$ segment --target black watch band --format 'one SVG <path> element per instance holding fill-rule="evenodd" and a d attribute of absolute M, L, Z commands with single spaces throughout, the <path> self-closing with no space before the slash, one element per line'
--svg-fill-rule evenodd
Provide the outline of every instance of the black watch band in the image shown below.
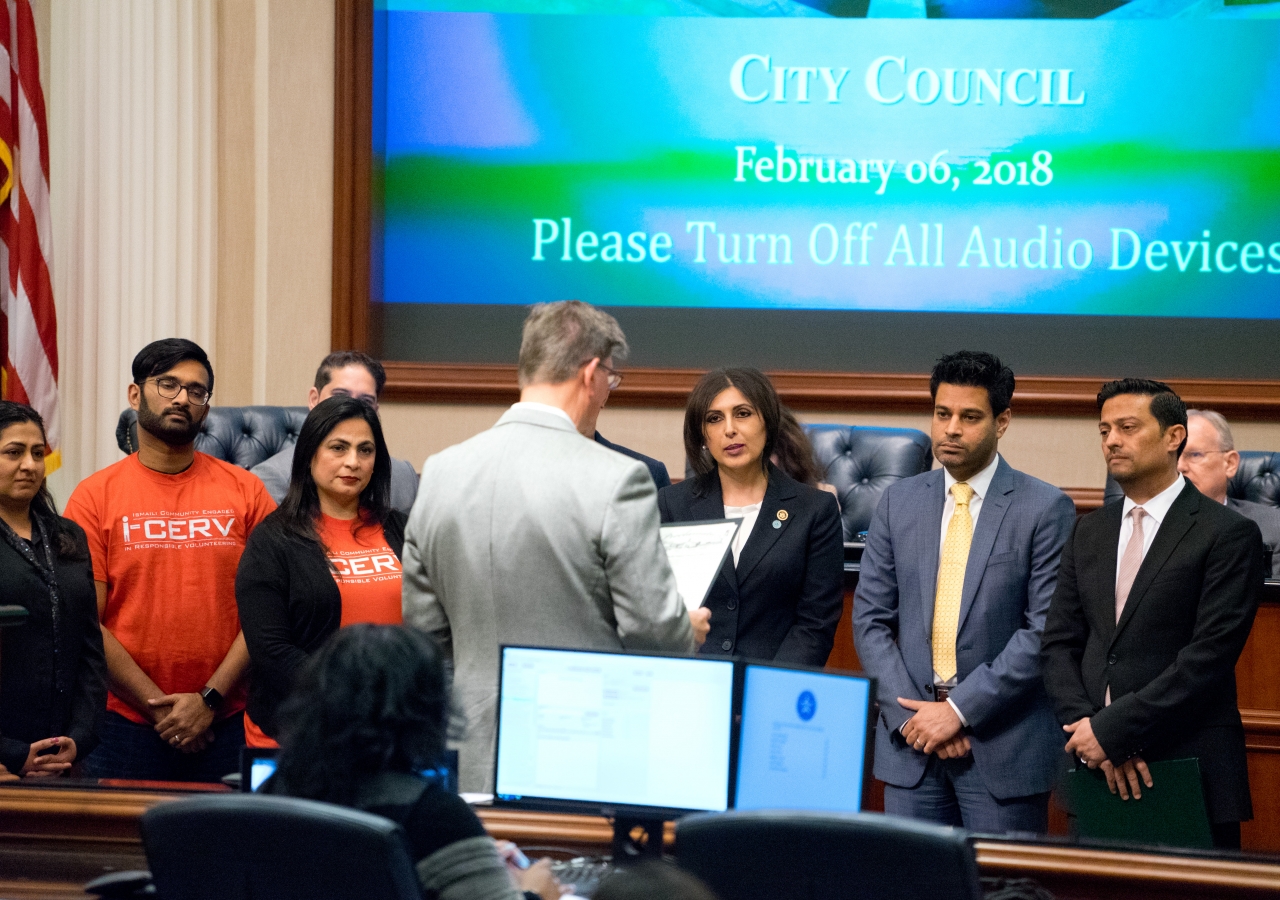
<path fill-rule="evenodd" d="M 219 709 L 223 702 L 223 697 L 219 691 L 212 687 L 207 686 L 200 691 L 200 695 L 203 701 L 209 709 L 216 713 Z"/>

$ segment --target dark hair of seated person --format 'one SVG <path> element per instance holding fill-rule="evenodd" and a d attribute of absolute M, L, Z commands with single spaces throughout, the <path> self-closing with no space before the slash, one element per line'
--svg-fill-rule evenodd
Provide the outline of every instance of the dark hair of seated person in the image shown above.
<path fill-rule="evenodd" d="M 657 861 L 643 863 L 625 868 L 616 869 L 603 880 L 593 895 L 593 900 L 717 900 L 716 895 L 699 879 L 670 863 Z"/>
<path fill-rule="evenodd" d="M 317 452 L 334 429 L 344 422 L 354 419 L 363 419 L 371 429 L 375 445 L 374 467 L 370 481 L 360 496 L 361 525 L 385 525 L 390 508 L 391 461 L 376 409 L 352 397 L 337 395 L 318 403 L 308 414 L 299 433 L 294 452 L 289 490 L 280 505 L 279 512 L 284 530 L 292 536 L 308 543 L 319 543 L 316 525 L 322 515 L 318 490 L 311 471 L 312 462 Z"/>
<path fill-rule="evenodd" d="M 812 444 L 792 411 L 785 406 L 779 406 L 779 427 L 774 441 L 773 454 L 774 463 L 796 481 L 816 488 L 822 480 L 823 474 L 815 458 Z"/>
<path fill-rule="evenodd" d="M 272 792 L 344 805 L 355 805 L 360 783 L 384 772 L 414 773 L 443 763 L 449 718 L 449 689 L 442 652 L 430 637 L 406 627 L 358 624 L 337 631 L 304 667 L 297 688 L 281 709 L 282 750 Z"/>

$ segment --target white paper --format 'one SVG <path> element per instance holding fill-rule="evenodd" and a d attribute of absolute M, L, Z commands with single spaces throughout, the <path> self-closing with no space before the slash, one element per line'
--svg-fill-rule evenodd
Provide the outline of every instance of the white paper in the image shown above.
<path fill-rule="evenodd" d="M 700 607 L 720 569 L 742 519 L 734 518 L 697 523 L 666 524 L 661 526 L 661 537 L 677 582 L 678 590 L 687 608 L 693 610 Z"/>

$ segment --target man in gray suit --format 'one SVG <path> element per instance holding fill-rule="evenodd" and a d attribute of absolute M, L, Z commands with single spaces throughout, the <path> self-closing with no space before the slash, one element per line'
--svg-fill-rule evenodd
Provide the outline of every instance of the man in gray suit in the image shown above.
<path fill-rule="evenodd" d="M 1227 496 L 1228 483 L 1238 472 L 1240 460 L 1229 424 L 1221 414 L 1214 411 L 1187 409 L 1188 429 L 1186 446 L 1178 460 L 1178 469 L 1202 494 L 1254 521 L 1260 528 L 1264 544 L 1272 555 L 1269 578 L 1280 579 L 1280 509 Z"/>
<path fill-rule="evenodd" d="M 376 409 L 386 378 L 385 370 L 377 360 L 360 351 L 336 351 L 326 356 L 317 370 L 314 384 L 308 394 L 308 408 L 312 409 L 321 401 L 336 395 L 353 397 Z M 261 479 L 268 492 L 278 504 L 282 501 L 290 485 L 295 445 L 291 444 L 249 471 Z M 411 463 L 406 460 L 391 458 L 391 506 L 407 514 L 413 505 L 418 483 L 418 477 Z"/>
<path fill-rule="evenodd" d="M 1072 502 L 1058 489 L 1011 468 L 996 450 L 1010 422 L 1014 374 L 991 354 L 962 351 L 939 359 L 931 378 L 933 451 L 942 468 L 892 484 L 882 497 L 869 530 L 853 607 L 854 640 L 861 665 L 877 681 L 879 706 L 873 774 L 886 783 L 885 812 L 988 832 L 1046 832 L 1049 794 L 1066 742 L 1046 698 L 1039 661 L 1040 636 L 1055 585 L 1060 553 L 1076 517 Z"/>
<path fill-rule="evenodd" d="M 421 487 L 407 525 L 402 560 L 405 623 L 434 634 L 454 659 L 455 708 L 466 717 L 467 732 L 460 749 L 460 789 L 491 792 L 499 645 L 511 643 L 612 651 L 626 649 L 692 652 L 708 631 L 709 610 L 687 613 L 661 542 L 655 485 L 644 465 L 580 435 L 582 421 L 598 409 L 620 376 L 612 367 L 628 350 L 622 331 L 613 317 L 577 300 L 535 306 L 525 322 L 519 362 L 520 402 L 511 407 L 493 428 L 426 460 Z"/>

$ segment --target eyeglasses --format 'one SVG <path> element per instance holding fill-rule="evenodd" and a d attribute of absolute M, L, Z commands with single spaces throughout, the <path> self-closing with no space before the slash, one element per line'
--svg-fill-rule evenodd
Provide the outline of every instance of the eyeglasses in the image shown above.
<path fill-rule="evenodd" d="M 378 399 L 376 395 L 372 395 L 361 393 L 353 393 L 345 389 L 337 388 L 330 393 L 330 397 L 345 397 L 357 400 L 368 407 L 376 411 L 378 408 Z"/>
<path fill-rule="evenodd" d="M 177 398 L 182 391 L 186 391 L 187 397 L 191 404 L 198 407 L 202 407 L 208 404 L 210 397 L 210 390 L 199 383 L 183 384 L 177 379 L 166 375 L 147 380 L 154 381 L 159 395 L 163 398 L 172 400 Z"/>
<path fill-rule="evenodd" d="M 605 364 L 602 360 L 599 364 L 599 368 L 604 370 L 608 375 L 608 389 L 611 391 L 615 390 L 621 383 L 623 379 L 623 374 Z"/>
<path fill-rule="evenodd" d="M 1192 463 L 1198 463 L 1203 461 L 1207 455 L 1214 453 L 1225 453 L 1231 451 L 1219 450 L 1210 450 L 1208 451 L 1185 451 L 1182 456 Z"/>

